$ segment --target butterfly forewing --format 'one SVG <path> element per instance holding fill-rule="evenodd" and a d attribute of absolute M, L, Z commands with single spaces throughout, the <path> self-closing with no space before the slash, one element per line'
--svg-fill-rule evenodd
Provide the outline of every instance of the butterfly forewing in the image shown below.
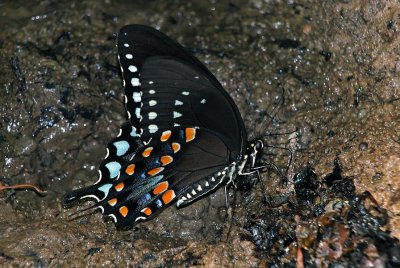
<path fill-rule="evenodd" d="M 160 32 L 152 28 L 139 25 L 130 25 L 122 28 L 119 32 L 117 42 L 119 59 L 124 80 L 127 112 L 133 125 L 137 127 L 139 132 L 145 135 L 151 135 L 158 131 L 181 125 L 186 126 L 197 126 L 204 127 L 216 132 L 223 140 L 231 151 L 231 157 L 236 160 L 244 146 L 247 139 L 246 133 L 241 116 L 233 101 L 214 76 L 209 72 L 207 68 L 181 46 Z"/>

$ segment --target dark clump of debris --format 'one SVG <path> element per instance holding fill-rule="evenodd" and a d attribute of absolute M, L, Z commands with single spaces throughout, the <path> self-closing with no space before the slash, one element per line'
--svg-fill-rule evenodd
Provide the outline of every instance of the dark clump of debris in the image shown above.
<path fill-rule="evenodd" d="M 336 160 L 334 170 L 324 178 L 320 180 L 311 167 L 307 167 L 293 177 L 295 194 L 289 197 L 287 203 L 277 208 L 270 207 L 264 210 L 261 215 L 253 216 L 246 221 L 245 228 L 249 233 L 250 238 L 256 246 L 260 258 L 265 260 L 267 267 L 400 267 L 400 245 L 399 240 L 393 237 L 385 228 L 388 223 L 388 212 L 380 206 L 368 191 L 357 195 L 352 178 L 342 177 L 340 164 Z"/>

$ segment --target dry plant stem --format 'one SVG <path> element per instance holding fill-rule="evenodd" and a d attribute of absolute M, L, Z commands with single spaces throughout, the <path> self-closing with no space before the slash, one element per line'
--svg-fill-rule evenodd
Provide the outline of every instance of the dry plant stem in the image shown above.
<path fill-rule="evenodd" d="M 32 190 L 36 192 L 37 194 L 41 195 L 45 195 L 46 193 L 47 192 L 34 185 L 28 184 L 20 184 L 9 186 L 4 186 L 4 185 L 0 183 L 0 191 L 8 189 L 21 190 Z"/>

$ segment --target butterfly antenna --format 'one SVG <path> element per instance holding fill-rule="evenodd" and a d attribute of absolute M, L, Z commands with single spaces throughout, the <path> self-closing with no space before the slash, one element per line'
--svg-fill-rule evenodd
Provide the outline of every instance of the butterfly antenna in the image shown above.
<path fill-rule="evenodd" d="M 280 101 L 279 105 L 275 106 L 272 111 L 271 114 L 271 120 L 273 123 L 277 114 L 278 114 L 285 102 L 285 92 L 284 87 L 281 87 L 282 91 L 282 97 Z"/>
<path fill-rule="evenodd" d="M 286 132 L 273 133 L 269 133 L 260 135 L 260 138 L 270 137 L 273 136 L 277 136 L 290 135 L 294 133 L 297 133 L 298 131 L 298 127 L 295 127 L 295 130 L 290 131 Z"/>

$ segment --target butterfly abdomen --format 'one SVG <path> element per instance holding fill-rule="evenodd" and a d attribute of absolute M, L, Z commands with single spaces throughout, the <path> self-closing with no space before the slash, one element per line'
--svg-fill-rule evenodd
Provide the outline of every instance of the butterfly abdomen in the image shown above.
<path fill-rule="evenodd" d="M 195 183 L 190 185 L 185 189 L 179 193 L 179 195 L 177 203 L 177 207 L 181 207 L 185 206 L 217 189 L 219 186 L 230 182 L 234 180 L 238 174 L 238 166 L 236 162 L 233 163 L 226 167 L 206 177 L 201 179 Z"/>

